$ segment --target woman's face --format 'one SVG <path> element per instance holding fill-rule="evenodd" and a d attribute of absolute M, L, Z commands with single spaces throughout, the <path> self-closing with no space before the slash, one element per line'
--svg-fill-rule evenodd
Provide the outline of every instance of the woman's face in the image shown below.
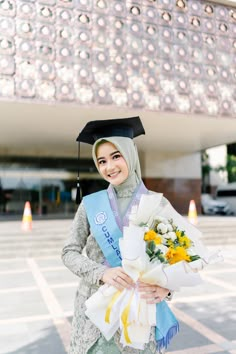
<path fill-rule="evenodd" d="M 97 157 L 97 162 L 100 173 L 105 180 L 111 184 L 117 186 L 124 182 L 128 177 L 129 173 L 127 164 L 124 158 L 119 151 L 115 146 L 115 145 L 109 142 L 105 142 L 98 146 L 96 155 Z"/>

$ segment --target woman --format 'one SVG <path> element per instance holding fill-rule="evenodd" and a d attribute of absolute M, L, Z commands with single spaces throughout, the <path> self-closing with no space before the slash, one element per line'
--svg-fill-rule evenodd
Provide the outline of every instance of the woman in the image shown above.
<path fill-rule="evenodd" d="M 132 280 L 124 271 L 118 262 L 111 266 L 112 256 L 105 257 L 106 251 L 96 238 L 96 231 L 93 230 L 91 212 L 94 216 L 96 207 L 99 202 L 99 193 L 92 195 L 92 204 L 88 204 L 87 196 L 83 199 L 78 209 L 73 222 L 70 236 L 62 252 L 62 258 L 65 265 L 74 273 L 80 277 L 80 284 L 76 294 L 74 315 L 72 325 L 72 332 L 70 350 L 70 354 L 99 353 L 117 354 L 122 353 L 163 353 L 163 350 L 157 350 L 154 329 L 151 333 L 150 341 L 143 351 L 128 347 L 123 347 L 120 343 L 120 336 L 119 329 L 110 341 L 106 341 L 99 331 L 85 315 L 85 302 L 92 294 L 96 292 L 99 286 L 105 283 L 113 286 L 120 290 L 133 287 L 135 285 Z M 96 126 L 91 129 L 91 122 L 85 127 L 78 138 L 91 143 L 91 135 L 95 136 L 93 147 L 92 156 L 99 173 L 109 184 L 106 195 L 108 196 L 111 210 L 120 230 L 124 225 L 128 225 L 128 218 L 132 206 L 138 204 L 142 193 L 149 193 L 142 182 L 138 154 L 132 137 L 145 133 L 139 117 L 124 119 L 92 122 Z M 161 287 L 140 282 L 138 288 L 142 296 L 148 303 L 157 304 L 169 296 L 169 290 Z M 108 252 L 113 251 L 116 247 L 111 236 Z M 109 137 L 100 137 L 105 130 Z M 164 197 L 161 204 L 165 205 L 168 201 Z M 85 247 L 86 255 L 82 252 Z M 116 249 L 116 256 L 120 251 Z"/>

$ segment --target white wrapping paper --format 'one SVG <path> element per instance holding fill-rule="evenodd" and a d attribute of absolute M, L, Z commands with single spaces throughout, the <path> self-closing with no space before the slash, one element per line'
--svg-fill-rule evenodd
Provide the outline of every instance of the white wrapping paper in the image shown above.
<path fill-rule="evenodd" d="M 182 216 L 178 214 L 170 204 L 163 208 L 160 207 L 160 202 L 163 194 L 149 194 L 147 195 L 142 195 L 138 208 L 132 210 L 130 218 L 130 225 L 123 228 L 123 237 L 119 242 L 122 259 L 122 266 L 125 272 L 132 278 L 135 283 L 139 280 L 152 284 L 156 284 L 171 290 L 178 290 L 186 286 L 194 286 L 201 283 L 201 278 L 198 272 L 200 270 L 210 262 L 215 262 L 223 260 L 219 254 L 209 255 L 209 253 L 200 240 L 201 232 L 186 221 Z M 125 346 L 130 346 L 137 349 L 143 349 L 145 344 L 149 342 L 151 327 L 156 325 L 156 304 L 147 304 L 145 300 L 140 298 L 137 288 L 131 289 L 125 289 L 120 292 L 113 286 L 104 285 L 93 295 L 86 302 L 86 314 L 90 319 L 100 330 L 107 340 L 111 339 L 119 327 L 121 330 L 121 343 Z M 185 231 L 193 242 L 196 253 L 202 258 L 192 262 L 181 261 L 172 265 L 167 265 L 160 262 L 151 263 L 146 252 L 146 244 L 144 240 L 144 235 L 146 230 L 146 226 L 150 227 L 156 215 L 171 219 L 178 228 Z"/>

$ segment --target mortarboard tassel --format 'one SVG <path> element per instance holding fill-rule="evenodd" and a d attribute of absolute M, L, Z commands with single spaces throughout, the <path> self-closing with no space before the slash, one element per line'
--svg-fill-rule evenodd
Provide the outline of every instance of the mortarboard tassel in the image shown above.
<path fill-rule="evenodd" d="M 78 141 L 78 166 L 77 179 L 77 183 L 76 198 L 76 203 L 77 205 L 80 204 L 81 200 L 81 196 L 80 181 L 79 177 L 80 161 L 80 141 Z"/>

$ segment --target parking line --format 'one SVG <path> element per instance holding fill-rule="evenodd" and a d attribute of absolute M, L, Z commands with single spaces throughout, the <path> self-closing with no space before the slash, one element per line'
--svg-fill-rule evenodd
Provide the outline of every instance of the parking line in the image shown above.
<path fill-rule="evenodd" d="M 231 265 L 236 265 L 236 261 L 232 259 L 228 259 L 224 262 Z"/>
<path fill-rule="evenodd" d="M 183 349 L 175 351 L 168 352 L 165 354 L 208 354 L 212 353 L 214 354 L 218 352 L 222 351 L 222 348 L 221 348 L 214 344 L 210 344 L 212 345 L 208 345 L 197 347 L 193 347 L 185 349 Z"/>
<path fill-rule="evenodd" d="M 224 288 L 225 289 L 233 291 L 236 291 L 236 286 L 234 286 L 230 284 L 229 283 L 216 278 L 205 274 L 203 274 L 202 277 L 207 280 L 207 281 L 211 283 L 219 286 Z"/>
<path fill-rule="evenodd" d="M 78 287 L 78 282 L 69 282 L 67 283 L 62 283 L 54 284 L 49 287 L 52 289 L 56 289 L 65 288 L 76 287 L 74 288 Z"/>
<path fill-rule="evenodd" d="M 172 305 L 171 308 L 175 314 L 178 318 L 180 320 L 189 326 L 190 328 L 199 333 L 203 336 L 207 338 L 212 342 L 218 345 L 220 345 L 220 343 L 224 343 L 229 342 L 226 338 L 219 334 L 214 331 L 197 320 L 191 317 L 184 312 L 182 310 L 178 309 Z"/>
<path fill-rule="evenodd" d="M 23 269 L 13 270 L 2 270 L 0 271 L 0 275 L 4 275 L 15 274 L 25 273 L 29 273 L 31 271 L 27 268 L 21 268 Z"/>
<path fill-rule="evenodd" d="M 0 320 L 0 325 L 12 324 L 23 323 L 28 323 L 45 320 L 49 320 L 53 318 L 52 317 L 50 314 L 45 314 L 47 315 L 39 315 L 29 316 L 13 318 L 3 319 Z"/>
<path fill-rule="evenodd" d="M 215 270 L 207 270 L 201 273 L 204 274 L 208 275 L 212 275 L 217 274 L 215 275 L 223 274 L 227 274 L 234 273 L 236 272 L 236 268 L 232 268 L 228 269 L 223 269 L 219 270 L 221 269 L 217 270 L 219 269 Z"/>
<path fill-rule="evenodd" d="M 14 293 L 21 292 L 34 291 L 39 289 L 35 286 L 30 286 L 28 287 L 18 287 L 12 288 L 0 289 L 0 294 L 9 293 Z"/>
<path fill-rule="evenodd" d="M 35 279 L 36 283 L 38 287 L 51 316 L 55 326 L 59 334 L 65 349 L 67 349 L 69 342 L 71 326 L 67 318 L 65 318 L 63 310 L 49 286 L 46 280 L 43 276 L 37 264 L 33 258 L 27 258 L 27 262 Z"/>
<path fill-rule="evenodd" d="M 174 296 L 172 300 L 171 299 L 171 303 L 187 303 L 202 302 L 220 299 L 222 298 L 222 293 L 213 293 L 215 294 L 197 295 L 192 295 L 184 297 L 175 298 Z M 229 297 L 236 297 L 236 291 L 232 292 L 232 291 L 228 292 L 224 292 L 224 298 Z"/>

